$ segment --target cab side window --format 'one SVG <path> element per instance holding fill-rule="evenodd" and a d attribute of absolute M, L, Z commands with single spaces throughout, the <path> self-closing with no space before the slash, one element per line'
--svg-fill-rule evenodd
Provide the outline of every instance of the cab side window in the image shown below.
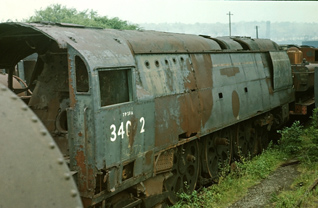
<path fill-rule="evenodd" d="M 101 100 L 101 106 L 106 106 L 120 103 L 129 102 L 130 100 L 129 88 L 129 84 L 130 70 L 125 69 L 123 70 L 117 70 L 99 71 L 100 94 Z"/>

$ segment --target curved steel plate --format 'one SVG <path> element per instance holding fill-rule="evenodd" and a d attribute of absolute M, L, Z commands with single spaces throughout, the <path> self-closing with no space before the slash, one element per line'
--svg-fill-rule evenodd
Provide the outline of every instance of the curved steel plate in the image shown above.
<path fill-rule="evenodd" d="M 61 154 L 54 141 L 41 122 L 23 101 L 22 101 L 6 87 L 0 83 L 0 156 L 1 160 L 0 165 L 1 172 L 0 177 L 1 188 L 0 191 L 1 198 L 0 203 L 0 207 L 78 207 L 82 207 L 80 197 L 70 172 Z"/>

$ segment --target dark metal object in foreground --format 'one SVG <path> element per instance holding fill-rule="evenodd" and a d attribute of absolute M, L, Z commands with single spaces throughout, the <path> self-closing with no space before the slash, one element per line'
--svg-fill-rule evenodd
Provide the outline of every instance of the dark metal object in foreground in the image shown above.
<path fill-rule="evenodd" d="M 56 144 L 45 127 L 34 113 L 29 109 L 27 105 L 23 102 L 5 86 L 0 83 L 0 116 L 1 114 L 0 125 L 1 136 L 0 143 L 0 158 L 1 156 L 0 168 L 1 194 L 0 207 L 74 207 L 72 208 L 82 207 L 80 196 L 74 181 L 65 161 Z"/>

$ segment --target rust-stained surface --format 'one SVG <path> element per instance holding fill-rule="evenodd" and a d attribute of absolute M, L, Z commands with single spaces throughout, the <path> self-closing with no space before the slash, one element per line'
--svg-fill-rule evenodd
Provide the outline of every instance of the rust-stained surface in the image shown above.
<path fill-rule="evenodd" d="M 239 68 L 237 67 L 230 67 L 228 68 L 224 68 L 220 69 L 221 75 L 224 75 L 228 77 L 235 76 L 235 74 L 239 73 Z"/>
<path fill-rule="evenodd" d="M 221 50 L 220 46 L 214 41 L 199 37 L 195 35 L 177 34 L 166 33 L 162 32 L 148 31 L 131 31 L 126 37 L 129 41 L 135 54 L 150 53 L 163 53 L 161 52 L 170 53 L 177 53 L 175 52 L 181 53 L 196 52 L 217 51 Z M 134 38 L 130 39 L 129 36 Z"/>
<path fill-rule="evenodd" d="M 155 167 L 155 173 L 157 174 L 161 172 L 166 171 L 172 168 L 173 164 L 174 151 L 175 150 L 171 149 L 164 152 L 160 153 L 156 156 L 154 165 Z"/>
<path fill-rule="evenodd" d="M 152 159 L 153 155 L 153 151 L 148 151 L 147 153 L 146 151 L 145 158 L 145 163 L 146 165 L 150 165 L 153 160 Z"/>
<path fill-rule="evenodd" d="M 314 105 L 315 101 L 314 102 L 315 92 L 315 71 L 318 67 L 318 63 L 308 63 L 307 61 L 303 61 L 299 64 L 292 64 L 293 84 L 294 84 L 295 92 L 295 104 L 291 107 L 290 114 L 295 115 L 307 115 L 308 110 L 306 109 L 309 109 Z"/>
<path fill-rule="evenodd" d="M 199 171 L 199 146 L 200 138 L 219 130 L 288 104 L 294 100 L 290 63 L 286 53 L 278 50 L 277 44 L 269 40 L 253 39 L 245 37 L 226 37 L 212 38 L 208 36 L 201 36 L 150 31 L 130 31 L 106 30 L 59 24 L 43 24 L 5 23 L 0 25 L 0 67 L 11 68 L 26 56 L 35 53 L 39 55 L 34 77 L 35 88 L 28 104 L 39 117 L 56 141 L 63 141 L 58 143 L 65 157 L 69 159 L 70 169 L 75 172 L 75 176 L 85 207 L 91 204 L 102 205 L 103 201 L 112 202 L 119 196 L 129 196 L 128 188 L 138 195 L 123 200 L 136 206 L 142 202 L 133 198 L 139 195 L 154 196 L 159 202 L 164 200 L 160 194 L 167 194 L 162 188 L 165 180 L 177 181 L 170 172 L 179 165 L 180 176 L 186 171 L 194 189 Z M 219 139 L 212 137 L 216 145 L 228 145 L 234 134 L 225 132 Z M 187 155 L 182 154 L 182 149 L 187 149 Z M 231 146 L 220 151 L 233 150 Z M 183 156 L 175 160 L 174 154 Z M 187 165 L 182 165 L 183 158 Z"/>
<path fill-rule="evenodd" d="M 201 111 L 202 121 L 201 125 L 204 126 L 209 119 L 210 119 L 212 111 L 214 105 L 213 100 L 212 90 L 208 88 L 207 89 L 201 90 L 198 93 L 200 101 Z"/>
<path fill-rule="evenodd" d="M 195 74 L 196 84 L 198 89 L 203 89 L 210 88 L 210 90 L 213 86 L 213 75 L 212 60 L 210 55 L 208 54 L 192 54 L 191 57 L 193 68 Z"/>
<path fill-rule="evenodd" d="M 313 63 L 318 62 L 318 50 L 317 48 L 309 47 L 300 47 L 299 49 L 302 53 L 303 58 L 308 62 Z"/>
<path fill-rule="evenodd" d="M 267 87 L 268 85 L 268 90 L 269 94 L 273 95 L 272 94 L 274 93 L 272 85 L 272 80 L 269 78 L 267 78 L 266 81 Z"/>
<path fill-rule="evenodd" d="M 310 63 L 306 64 L 298 65 L 294 65 L 292 66 L 293 80 L 294 86 L 296 91 L 298 92 L 302 92 L 307 91 L 314 88 L 314 70 L 317 66 L 318 68 L 318 64 L 315 64 Z"/>
<path fill-rule="evenodd" d="M 70 107 L 74 108 L 76 103 L 75 94 L 75 90 L 73 84 L 73 79 L 74 79 L 71 73 L 71 65 L 72 61 L 70 56 L 68 53 L 68 71 L 69 83 L 69 87 L 70 103 Z"/>
<path fill-rule="evenodd" d="M 192 134 L 196 134 L 199 132 L 201 125 L 201 119 L 202 121 L 201 114 L 201 107 L 199 102 L 200 102 L 197 92 L 191 92 L 187 94 L 186 94 L 178 99 L 180 107 L 180 126 L 182 129 L 182 134 L 185 134 L 186 137 L 190 137 Z"/>
<path fill-rule="evenodd" d="M 290 60 L 291 64 L 301 64 L 303 61 L 303 55 L 302 51 L 295 47 L 292 47 L 288 49 L 287 52 L 288 56 Z"/>
<path fill-rule="evenodd" d="M 84 194 L 88 194 L 87 191 L 88 191 L 87 188 L 90 187 L 94 187 L 93 181 L 90 179 L 93 175 L 93 169 L 86 164 L 85 154 L 83 151 L 79 150 L 76 155 L 75 157 L 76 163 L 78 167 L 79 172 L 81 172 L 80 179 L 79 178 L 78 188 L 80 192 Z"/>
<path fill-rule="evenodd" d="M 273 68 L 273 76 L 274 82 L 273 80 L 274 85 L 274 87 L 273 85 L 274 90 L 284 89 L 287 88 L 292 85 L 292 80 L 290 79 L 291 75 L 291 71 L 283 69 L 290 69 L 291 67 L 288 56 L 287 56 L 286 52 L 278 51 L 276 52 L 270 52 L 271 59 Z M 288 77 L 287 79 L 285 78 Z"/>

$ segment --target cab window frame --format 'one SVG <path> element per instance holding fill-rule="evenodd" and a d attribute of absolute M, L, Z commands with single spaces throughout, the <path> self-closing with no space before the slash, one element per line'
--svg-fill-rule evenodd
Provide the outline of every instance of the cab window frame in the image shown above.
<path fill-rule="evenodd" d="M 109 67 L 111 68 L 98 68 L 97 70 L 98 90 L 99 100 L 98 98 L 100 108 L 104 108 L 125 104 L 130 103 L 134 101 L 133 86 L 133 79 L 134 75 L 133 67 L 119 67 L 113 68 Z M 127 98 L 126 99 L 120 98 L 113 102 L 109 103 L 107 101 L 103 101 L 103 93 L 107 93 L 102 90 L 105 86 L 102 85 L 107 83 L 105 82 L 101 83 L 101 74 L 107 75 L 105 74 L 112 75 L 116 74 L 116 76 L 120 76 L 121 75 L 126 74 L 126 76 L 122 83 L 119 83 L 115 80 L 111 80 L 113 85 L 115 82 L 115 87 L 110 87 L 110 89 L 121 90 L 123 90 L 119 87 L 126 84 L 127 85 L 126 92 L 123 94 L 127 94 Z M 114 96 L 118 91 L 111 91 L 112 95 Z M 107 98 L 112 97 L 112 96 L 107 96 L 109 97 Z M 110 79 L 112 78 L 107 78 Z"/>

